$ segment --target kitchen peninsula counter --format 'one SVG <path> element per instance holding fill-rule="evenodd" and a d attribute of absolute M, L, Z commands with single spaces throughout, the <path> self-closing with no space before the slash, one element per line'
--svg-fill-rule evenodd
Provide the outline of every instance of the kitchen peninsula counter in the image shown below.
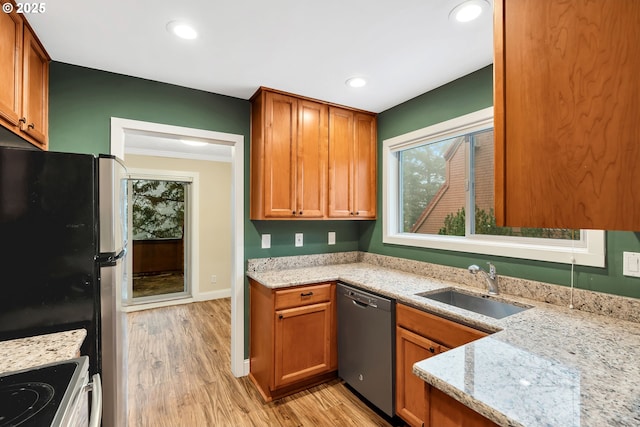
<path fill-rule="evenodd" d="M 0 374 L 23 369 L 27 369 L 49 363 L 67 360 L 77 357 L 80 353 L 81 346 L 87 334 L 85 329 L 78 329 L 68 331 L 35 336 L 4 341 L 0 341 Z"/>
<path fill-rule="evenodd" d="M 568 290 L 556 285 L 543 285 L 532 282 L 529 287 L 542 289 L 539 300 L 504 294 L 496 298 L 533 307 L 499 320 L 414 295 L 420 292 L 453 287 L 483 293 L 483 283 L 463 269 L 443 267 L 444 271 L 431 264 L 399 260 L 399 269 L 388 267 L 394 263 L 391 257 L 361 256 L 346 263 L 326 265 L 305 265 L 299 260 L 272 270 L 265 268 L 264 261 L 249 264 L 247 275 L 266 287 L 277 288 L 337 280 L 393 298 L 397 301 L 490 332 L 489 336 L 414 364 L 413 374 L 501 426 L 640 426 L 640 364 L 636 363 L 640 355 L 640 323 L 609 316 L 601 315 L 543 302 L 548 299 L 562 301 Z M 604 312 L 618 308 L 616 315 L 634 319 L 639 300 L 575 290 L 574 307 L 599 307 Z M 513 289 L 513 279 L 501 277 L 504 288 Z M 558 292 L 554 297 L 548 292 Z"/>

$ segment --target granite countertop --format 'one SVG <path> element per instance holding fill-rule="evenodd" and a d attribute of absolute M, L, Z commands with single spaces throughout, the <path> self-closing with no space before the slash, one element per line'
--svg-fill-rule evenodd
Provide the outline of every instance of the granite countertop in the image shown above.
<path fill-rule="evenodd" d="M 0 341 L 0 374 L 13 371 L 30 368 L 49 363 L 71 359 L 77 357 L 80 351 L 80 348 L 87 334 L 85 329 L 79 329 L 62 332 L 4 341 Z"/>
<path fill-rule="evenodd" d="M 590 313 L 520 297 L 500 294 L 499 299 L 528 305 L 532 308 L 502 319 L 495 319 L 414 295 L 421 292 L 455 286 L 480 294 L 482 290 L 455 282 L 433 279 L 425 276 L 361 262 L 267 271 L 250 271 L 246 274 L 266 287 L 275 288 L 337 280 L 393 298 L 400 302 L 459 321 L 491 333 L 486 337 L 415 364 L 413 374 L 502 426 L 640 426 L 640 328 L 640 323 Z"/>

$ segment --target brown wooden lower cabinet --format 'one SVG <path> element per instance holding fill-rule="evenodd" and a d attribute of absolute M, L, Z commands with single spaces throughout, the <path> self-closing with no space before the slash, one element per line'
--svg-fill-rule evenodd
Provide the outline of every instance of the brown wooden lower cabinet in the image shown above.
<path fill-rule="evenodd" d="M 429 417 L 429 422 L 425 424 L 426 426 L 437 427 L 496 427 L 498 425 L 437 389 L 425 383 L 425 392 L 428 397 Z"/>
<path fill-rule="evenodd" d="M 414 363 L 488 335 L 486 333 L 402 304 L 397 304 L 396 309 L 396 414 L 412 427 L 448 427 L 452 426 L 465 427 L 475 427 L 494 426 L 492 422 L 438 390 L 432 387 L 412 373 Z"/>
<path fill-rule="evenodd" d="M 250 378 L 266 402 L 271 401 L 327 380 L 337 376 L 337 349 L 335 289 L 335 283 L 325 283 L 272 290 L 250 279 Z"/>

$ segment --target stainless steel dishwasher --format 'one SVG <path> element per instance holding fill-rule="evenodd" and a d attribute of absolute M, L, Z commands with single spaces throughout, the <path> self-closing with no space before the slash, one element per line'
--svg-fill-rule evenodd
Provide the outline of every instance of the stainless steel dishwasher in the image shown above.
<path fill-rule="evenodd" d="M 338 338 L 338 375 L 350 386 L 368 401 L 390 417 L 394 417 L 394 400 L 395 378 L 394 371 L 395 301 L 338 282 L 337 292 Z"/>

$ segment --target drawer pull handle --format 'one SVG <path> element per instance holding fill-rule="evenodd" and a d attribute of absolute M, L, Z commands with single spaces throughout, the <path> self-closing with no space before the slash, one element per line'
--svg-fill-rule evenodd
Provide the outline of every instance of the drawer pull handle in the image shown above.
<path fill-rule="evenodd" d="M 302 293 L 300 294 L 302 298 L 303 297 L 313 296 L 313 292 L 305 292 L 307 293 Z"/>
<path fill-rule="evenodd" d="M 430 347 L 429 350 L 431 353 L 435 353 L 435 349 L 434 347 Z"/>

